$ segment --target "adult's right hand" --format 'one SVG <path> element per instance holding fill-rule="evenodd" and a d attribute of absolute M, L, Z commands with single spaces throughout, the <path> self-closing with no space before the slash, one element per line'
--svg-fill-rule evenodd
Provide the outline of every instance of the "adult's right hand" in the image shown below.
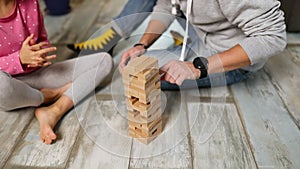
<path fill-rule="evenodd" d="M 28 37 L 25 40 L 22 45 L 22 47 L 20 51 L 20 59 L 21 63 L 27 65 L 27 67 L 42 67 L 50 65 L 52 63 L 48 60 L 54 59 L 56 56 L 57 55 L 53 55 L 47 56 L 47 53 L 52 52 L 56 50 L 56 47 L 52 47 L 44 48 L 42 47 L 50 45 L 47 43 L 49 42 L 43 42 L 36 44 L 33 43 L 33 39 L 34 35 L 33 34 Z"/>
<path fill-rule="evenodd" d="M 144 47 L 142 46 L 138 46 L 131 48 L 123 53 L 121 57 L 121 59 L 119 65 L 119 70 L 121 74 L 124 68 L 132 59 L 141 55 L 146 51 Z"/>

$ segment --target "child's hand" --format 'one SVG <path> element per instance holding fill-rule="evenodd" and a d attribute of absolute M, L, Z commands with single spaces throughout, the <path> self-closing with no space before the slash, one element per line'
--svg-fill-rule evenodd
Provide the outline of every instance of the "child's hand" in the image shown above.
<path fill-rule="evenodd" d="M 47 56 L 47 53 L 51 52 L 56 50 L 56 47 L 43 48 L 41 47 L 45 46 L 49 44 L 47 42 L 43 42 L 36 44 L 35 45 L 33 39 L 34 35 L 33 34 L 26 38 L 26 39 L 23 43 L 22 47 L 20 51 L 20 60 L 22 64 L 26 64 L 28 68 L 29 67 L 42 67 L 47 66 L 51 64 L 50 60 L 56 57 L 56 55 Z"/>

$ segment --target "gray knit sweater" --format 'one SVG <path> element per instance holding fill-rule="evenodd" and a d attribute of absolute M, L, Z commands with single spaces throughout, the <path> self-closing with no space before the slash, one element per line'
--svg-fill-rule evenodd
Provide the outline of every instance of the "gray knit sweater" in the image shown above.
<path fill-rule="evenodd" d="M 254 71 L 260 69 L 265 63 L 269 57 L 283 50 L 286 45 L 286 35 L 283 11 L 279 10 L 280 2 L 276 0 L 193 0 L 193 2 L 191 10 L 190 21 L 194 26 L 198 34 L 208 48 L 221 52 L 230 48 L 238 44 L 240 44 L 249 56 L 252 65 L 244 69 Z M 157 4 L 152 15 L 152 20 L 160 20 L 167 26 L 172 22 L 174 18 L 159 14 L 162 13 L 171 14 L 171 0 L 158 0 Z M 181 0 L 181 3 L 186 4 L 185 0 Z"/>

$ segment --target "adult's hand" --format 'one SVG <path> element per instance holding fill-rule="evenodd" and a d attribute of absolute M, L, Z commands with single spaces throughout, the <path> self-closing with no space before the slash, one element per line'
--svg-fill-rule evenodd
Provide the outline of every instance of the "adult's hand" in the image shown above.
<path fill-rule="evenodd" d="M 130 60 L 141 55 L 146 51 L 144 47 L 142 46 L 137 46 L 135 47 L 134 47 L 126 51 L 122 54 L 121 59 L 119 65 L 119 71 L 122 72 L 123 68 L 127 65 Z"/>
<path fill-rule="evenodd" d="M 42 48 L 48 45 L 48 43 L 47 42 L 43 42 L 36 44 L 33 41 L 34 34 L 33 36 L 33 34 L 26 38 L 26 39 L 23 43 L 20 52 L 20 59 L 21 63 L 27 65 L 27 67 L 42 67 L 50 65 L 52 63 L 48 60 L 54 59 L 56 56 L 57 55 L 53 55 L 47 56 L 47 53 L 52 52 L 56 50 L 56 47 L 54 47 Z"/>
<path fill-rule="evenodd" d="M 174 60 L 169 62 L 159 69 L 162 74 L 161 80 L 164 80 L 174 84 L 180 85 L 182 84 L 184 80 L 194 80 L 199 78 L 201 73 L 200 70 L 195 68 L 191 62 L 183 62 L 178 60 Z"/>

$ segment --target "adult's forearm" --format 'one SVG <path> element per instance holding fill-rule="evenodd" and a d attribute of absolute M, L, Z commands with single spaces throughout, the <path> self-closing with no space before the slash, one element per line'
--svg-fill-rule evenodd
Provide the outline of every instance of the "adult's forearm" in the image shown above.
<path fill-rule="evenodd" d="M 218 54 L 208 57 L 208 63 L 209 61 L 208 69 L 208 73 L 210 74 L 224 72 L 240 68 L 247 66 L 249 66 L 251 63 L 247 54 L 244 50 L 240 45 L 237 45 L 232 48 L 228 50 Z"/>
<path fill-rule="evenodd" d="M 145 32 L 139 42 L 147 46 L 151 46 L 162 34 L 166 29 L 165 25 L 161 22 L 157 20 L 151 20 L 149 23 L 147 28 Z"/>

